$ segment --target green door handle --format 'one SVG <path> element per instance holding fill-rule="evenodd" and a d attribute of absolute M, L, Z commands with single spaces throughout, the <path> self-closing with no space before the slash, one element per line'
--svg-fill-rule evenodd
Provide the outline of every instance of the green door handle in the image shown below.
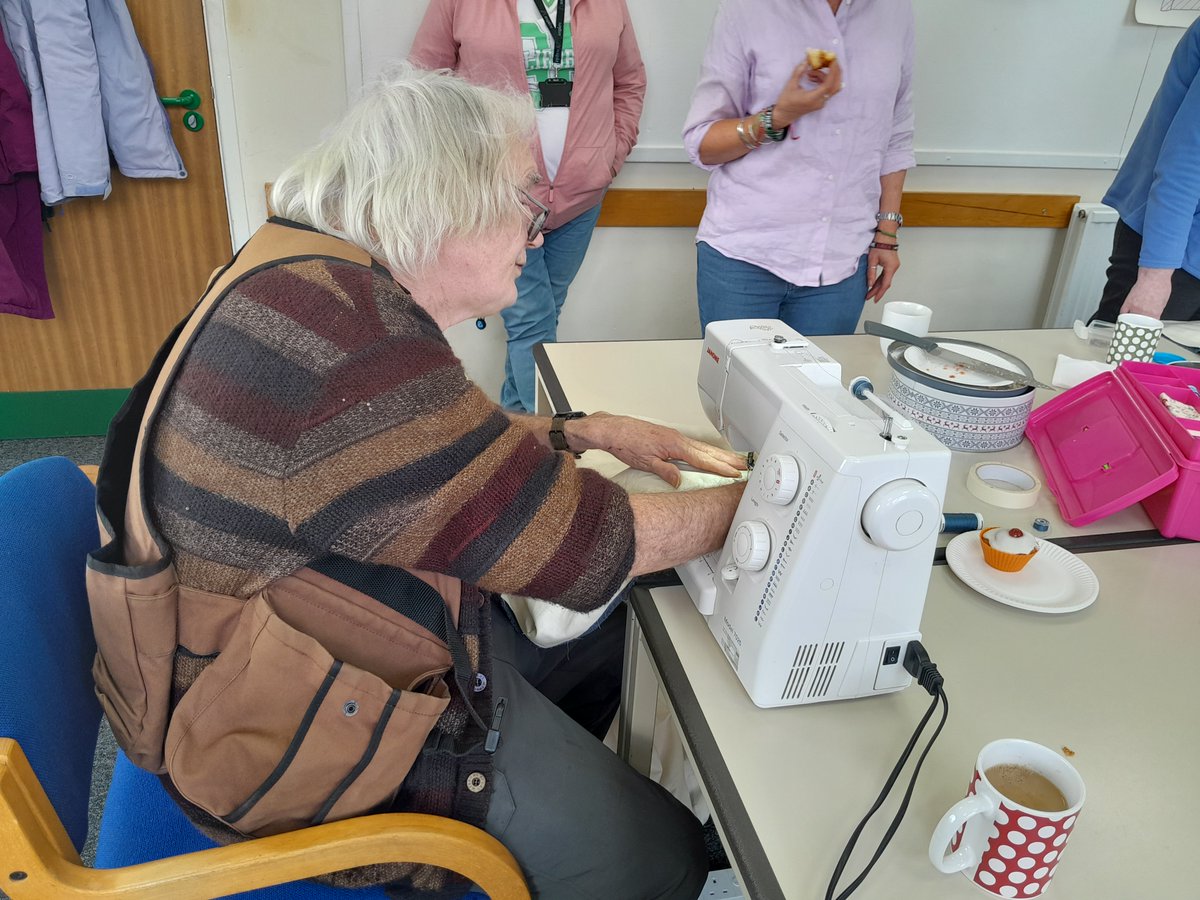
<path fill-rule="evenodd" d="M 196 109 L 200 106 L 202 99 L 199 93 L 190 89 L 185 89 L 180 93 L 178 97 L 166 97 L 160 98 L 162 105 L 169 107 L 181 107 L 185 109 L 192 110 Z"/>

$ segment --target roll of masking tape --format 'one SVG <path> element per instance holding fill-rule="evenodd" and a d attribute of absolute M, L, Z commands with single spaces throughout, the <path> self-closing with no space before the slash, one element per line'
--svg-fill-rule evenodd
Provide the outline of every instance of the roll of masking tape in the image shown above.
<path fill-rule="evenodd" d="M 1041 489 L 1041 482 L 1034 474 L 1016 466 L 1004 463 L 984 462 L 972 466 L 967 477 L 967 487 L 970 493 L 978 499 L 991 505 L 1007 509 L 1023 509 L 1031 507 L 1036 503 Z"/>

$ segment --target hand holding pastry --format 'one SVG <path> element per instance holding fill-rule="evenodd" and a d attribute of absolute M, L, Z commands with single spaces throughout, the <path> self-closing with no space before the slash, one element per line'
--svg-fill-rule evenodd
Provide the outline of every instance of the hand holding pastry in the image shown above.
<path fill-rule="evenodd" d="M 802 116 L 822 109 L 831 98 L 839 92 L 842 86 L 842 73 L 839 62 L 834 57 L 825 68 L 813 69 L 808 60 L 796 67 L 774 105 L 773 118 L 775 128 L 784 128 Z M 805 80 L 816 83 L 811 89 L 805 89 L 804 84 Z"/>

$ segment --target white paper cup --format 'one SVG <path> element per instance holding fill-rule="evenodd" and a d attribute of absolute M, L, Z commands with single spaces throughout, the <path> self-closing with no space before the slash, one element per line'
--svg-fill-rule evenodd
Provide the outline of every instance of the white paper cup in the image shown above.
<path fill-rule="evenodd" d="M 1126 361 L 1150 362 L 1156 351 L 1163 328 L 1163 323 L 1159 320 L 1148 316 L 1127 313 L 1119 315 L 1109 347 L 1106 360 L 1110 364 Z"/>
<path fill-rule="evenodd" d="M 928 307 L 918 303 L 906 301 L 892 301 L 884 304 L 880 323 L 923 337 L 928 334 L 933 311 Z M 888 348 L 893 341 L 889 338 L 880 338 L 880 347 L 885 356 Z"/>

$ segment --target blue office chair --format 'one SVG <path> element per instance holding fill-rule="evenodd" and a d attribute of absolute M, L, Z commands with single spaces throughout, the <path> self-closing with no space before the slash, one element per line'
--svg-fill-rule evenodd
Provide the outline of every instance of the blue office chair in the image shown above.
<path fill-rule="evenodd" d="M 15 900 L 67 900 L 71 898 L 206 898 L 231 894 L 265 900 L 383 900 L 384 889 L 337 889 L 298 879 L 370 863 L 400 860 L 426 862 L 459 872 L 483 887 L 494 900 L 528 900 L 529 894 L 517 863 L 499 842 L 479 829 L 447 818 L 413 814 L 387 814 L 342 821 L 219 848 L 197 831 L 170 799 L 156 777 L 132 765 L 120 752 L 101 820 L 95 869 L 83 867 L 79 855 L 87 834 L 92 765 L 101 714 L 89 674 L 96 650 L 85 590 L 85 556 L 99 544 L 93 484 L 73 462 L 59 456 L 27 462 L 0 477 L 0 889 Z"/>

